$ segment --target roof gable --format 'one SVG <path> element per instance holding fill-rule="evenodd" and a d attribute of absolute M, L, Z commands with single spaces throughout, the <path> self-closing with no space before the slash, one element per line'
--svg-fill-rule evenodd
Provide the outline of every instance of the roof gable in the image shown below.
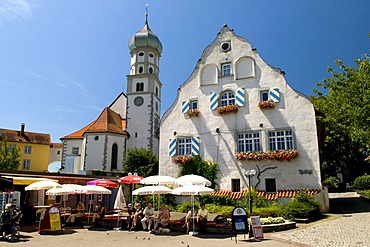
<path fill-rule="evenodd" d="M 51 143 L 51 139 L 49 134 L 39 133 L 29 132 L 25 132 L 21 133 L 21 131 L 15 130 L 4 129 L 0 129 L 0 140 L 3 140 L 8 142 L 29 143 L 35 144 L 50 145 Z"/>

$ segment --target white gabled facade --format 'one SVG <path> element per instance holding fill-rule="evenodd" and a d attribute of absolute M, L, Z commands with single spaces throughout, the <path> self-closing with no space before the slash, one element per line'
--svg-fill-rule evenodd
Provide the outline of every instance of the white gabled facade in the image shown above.
<path fill-rule="evenodd" d="M 285 80 L 283 72 L 278 69 L 272 67 L 265 62 L 247 40 L 237 36 L 225 25 L 218 34 L 216 38 L 204 51 L 193 72 L 187 81 L 180 86 L 176 100 L 163 116 L 161 121 L 160 146 L 160 175 L 177 176 L 181 165 L 174 162 L 174 156 L 183 155 L 200 155 L 202 159 L 215 162 L 219 165 L 218 183 L 219 189 L 223 189 L 237 191 L 248 187 L 248 179 L 245 174 L 249 170 L 253 169 L 258 172 L 251 180 L 253 186 L 258 190 L 264 190 L 268 192 L 291 189 L 321 189 L 319 155 L 314 108 L 309 98 L 291 88 Z M 289 161 L 263 160 L 262 161 L 238 160 L 235 156 L 241 151 L 266 151 L 274 149 L 288 150 L 293 149 L 299 151 L 299 156 Z M 231 112 L 224 114 L 220 114 L 217 109 L 222 105 L 233 105 L 237 105 L 237 112 Z M 258 106 L 259 102 L 265 100 L 275 102 L 275 108 L 261 110 Z M 188 110 L 196 107 L 200 112 L 198 116 L 188 116 Z"/>

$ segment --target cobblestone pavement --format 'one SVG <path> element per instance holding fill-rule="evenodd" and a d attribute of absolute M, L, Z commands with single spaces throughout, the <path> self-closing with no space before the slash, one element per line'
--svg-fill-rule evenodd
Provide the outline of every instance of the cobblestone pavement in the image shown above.
<path fill-rule="evenodd" d="M 276 240 L 284 240 L 292 244 L 292 242 L 299 244 L 302 246 L 312 246 L 341 247 L 345 246 L 366 247 L 370 247 L 370 212 L 365 213 L 359 213 L 343 215 L 337 215 L 334 219 L 316 223 L 303 229 L 296 229 L 288 231 L 274 233 L 270 236 Z"/>

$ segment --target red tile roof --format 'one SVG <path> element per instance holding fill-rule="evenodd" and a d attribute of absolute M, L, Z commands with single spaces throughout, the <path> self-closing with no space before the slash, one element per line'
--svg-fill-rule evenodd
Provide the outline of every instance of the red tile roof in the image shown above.
<path fill-rule="evenodd" d="M 321 191 L 317 190 L 313 190 L 309 189 L 311 190 L 280 190 L 275 193 L 267 193 L 264 191 L 256 191 L 258 197 L 265 197 L 267 201 L 268 200 L 276 200 L 281 197 L 282 198 L 294 198 L 298 192 L 303 191 L 307 192 L 308 194 L 313 195 L 317 194 Z M 210 195 L 213 196 L 226 196 L 231 198 L 232 199 L 237 200 L 245 197 L 246 193 L 249 190 L 244 190 L 240 192 L 223 191 L 221 190 L 219 191 L 215 191 Z"/>
<path fill-rule="evenodd" d="M 63 148 L 63 144 L 61 143 L 51 143 L 50 148 Z"/>
<path fill-rule="evenodd" d="M 4 140 L 8 142 L 28 143 L 33 144 L 37 144 L 50 145 L 51 143 L 51 139 L 49 134 L 39 133 L 29 132 L 25 131 L 22 135 L 21 131 L 15 130 L 4 129 L 0 129 L 0 140 Z"/>
<path fill-rule="evenodd" d="M 87 133 L 114 133 L 124 135 L 128 135 L 128 133 L 125 129 L 126 125 L 126 121 L 119 116 L 121 115 L 118 114 L 110 108 L 106 107 L 102 112 L 97 119 L 83 128 L 73 133 L 63 137 L 60 139 L 82 139 L 84 134 Z"/>

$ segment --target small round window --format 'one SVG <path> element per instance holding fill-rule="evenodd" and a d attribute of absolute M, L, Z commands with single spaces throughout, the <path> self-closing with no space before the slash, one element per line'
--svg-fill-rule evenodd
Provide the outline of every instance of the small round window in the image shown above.
<path fill-rule="evenodd" d="M 225 42 L 221 44 L 221 50 L 225 52 L 230 50 L 231 47 L 229 42 Z"/>
<path fill-rule="evenodd" d="M 155 56 L 151 53 L 149 53 L 149 57 L 152 58 Z"/>
<path fill-rule="evenodd" d="M 139 52 L 139 56 L 141 57 L 144 56 L 144 52 Z"/>
<path fill-rule="evenodd" d="M 149 73 L 152 74 L 153 72 L 153 68 L 151 66 L 149 69 Z"/>
<path fill-rule="evenodd" d="M 94 138 L 96 141 L 99 140 L 99 136 L 95 136 L 95 138 Z"/>

